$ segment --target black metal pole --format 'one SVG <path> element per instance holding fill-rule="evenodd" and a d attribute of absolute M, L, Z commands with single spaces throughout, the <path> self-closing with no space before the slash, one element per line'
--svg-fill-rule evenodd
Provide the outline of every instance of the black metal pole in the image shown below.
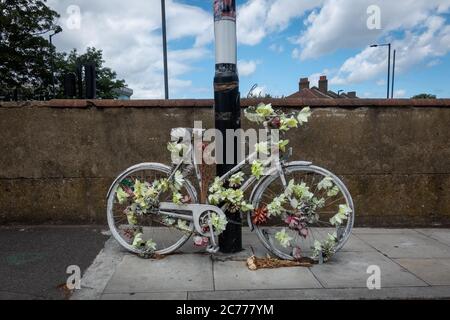
<path fill-rule="evenodd" d="M 56 89 L 55 88 L 54 69 L 54 59 L 53 54 L 54 56 L 54 51 L 52 41 L 52 37 L 56 34 L 51 34 L 53 35 L 49 35 L 50 49 L 51 71 L 52 89 L 52 98 L 54 98 Z"/>
<path fill-rule="evenodd" d="M 391 100 L 394 96 L 394 87 L 395 71 L 396 55 L 396 50 L 394 50 L 393 53 L 393 62 L 392 79 L 391 96 Z"/>
<path fill-rule="evenodd" d="M 239 81 L 236 63 L 237 59 L 236 26 L 236 7 L 235 0 L 214 0 L 214 7 L 215 53 L 216 58 L 214 84 L 214 95 L 215 103 L 214 107 L 215 115 L 215 127 L 222 134 L 223 140 L 223 146 L 216 146 L 217 159 L 224 161 L 217 164 L 217 175 L 221 176 L 232 168 L 237 162 L 237 147 L 239 142 L 233 133 L 233 138 L 231 141 L 231 135 L 227 137 L 227 130 L 231 130 L 234 132 L 241 127 L 240 116 L 240 104 Z M 228 223 L 226 229 L 219 237 L 219 241 L 220 251 L 224 253 L 234 253 L 242 250 L 242 229 L 240 213 L 235 213 L 225 212 L 228 219 Z M 233 161 L 227 161 L 227 151 L 233 151 Z"/>
<path fill-rule="evenodd" d="M 388 71 L 387 88 L 387 99 L 389 99 L 390 82 L 390 68 L 391 62 L 390 64 L 391 54 L 391 45 L 389 42 L 388 47 Z"/>
<path fill-rule="evenodd" d="M 167 45 L 166 24 L 165 4 L 165 0 L 161 0 L 161 4 L 162 24 L 162 28 L 163 48 L 164 70 L 164 76 L 165 96 L 165 100 L 169 99 L 168 77 L 168 73 L 167 52 Z"/>

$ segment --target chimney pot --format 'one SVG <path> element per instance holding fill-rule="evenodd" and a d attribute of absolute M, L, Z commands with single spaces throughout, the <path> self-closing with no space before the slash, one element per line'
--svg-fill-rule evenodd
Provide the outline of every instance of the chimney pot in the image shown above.
<path fill-rule="evenodd" d="M 328 91 L 328 81 L 326 76 L 320 76 L 318 83 L 319 91 L 323 93 L 327 93 Z"/>
<path fill-rule="evenodd" d="M 309 89 L 310 83 L 308 78 L 301 78 L 299 84 L 299 91 L 301 91 L 303 89 Z"/>

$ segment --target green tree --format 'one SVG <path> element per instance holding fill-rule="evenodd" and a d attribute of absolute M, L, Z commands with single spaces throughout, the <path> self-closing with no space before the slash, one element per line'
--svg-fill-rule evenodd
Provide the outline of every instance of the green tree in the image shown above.
<path fill-rule="evenodd" d="M 113 99 L 118 97 L 116 90 L 127 86 L 124 79 L 117 79 L 117 73 L 111 69 L 104 66 L 103 51 L 89 46 L 84 54 L 79 54 L 77 50 L 73 49 L 68 55 L 59 56 L 55 64 L 58 71 L 57 79 L 62 83 L 64 73 L 75 72 L 77 64 L 83 65 L 87 63 L 94 63 L 96 67 L 97 91 L 97 98 L 106 99 Z M 57 96 L 63 96 L 62 88 L 61 87 Z"/>
<path fill-rule="evenodd" d="M 412 97 L 411 99 L 436 99 L 436 95 L 424 93 L 420 94 L 419 94 Z"/>
<path fill-rule="evenodd" d="M 0 0 L 0 91 L 9 91 L 15 89 L 19 89 L 23 95 L 28 96 L 36 89 L 45 90 L 51 82 L 50 59 L 50 54 L 51 50 L 49 42 L 42 35 L 52 30 L 56 30 L 57 26 L 55 20 L 59 17 L 58 13 L 52 10 L 45 4 L 46 0 Z"/>
<path fill-rule="evenodd" d="M 105 99 L 117 97 L 116 89 L 126 86 L 125 81 L 117 79 L 117 73 L 104 65 L 102 50 L 98 50 L 94 48 L 87 48 L 86 53 L 80 55 L 76 50 L 72 50 L 69 54 L 57 52 L 47 39 L 49 33 L 62 28 L 55 21 L 60 15 L 48 7 L 45 0 L 0 0 L 0 95 L 11 95 L 13 90 L 18 90 L 21 99 L 33 99 L 51 96 L 51 84 L 52 80 L 51 65 L 52 51 L 54 60 L 57 97 L 63 97 L 63 90 L 62 83 L 65 73 L 75 72 L 77 63 L 95 62 L 97 72 L 97 97 Z"/>

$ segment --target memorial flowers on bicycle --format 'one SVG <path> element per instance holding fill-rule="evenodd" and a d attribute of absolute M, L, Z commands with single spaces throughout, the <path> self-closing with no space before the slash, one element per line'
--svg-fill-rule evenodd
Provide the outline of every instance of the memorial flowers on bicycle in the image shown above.
<path fill-rule="evenodd" d="M 206 188 L 201 168 L 205 158 L 214 159 L 215 143 L 221 139 L 207 140 L 205 131 L 198 128 L 173 128 L 168 148 L 174 163 L 167 165 L 149 162 L 130 167 L 113 182 L 108 195 L 108 222 L 114 236 L 126 249 L 145 256 L 166 255 L 180 248 L 192 235 L 195 246 L 205 247 L 208 252 L 215 253 L 218 249 L 216 238 L 226 229 L 229 222 L 223 211 L 238 215 L 246 215 L 249 227 L 253 229 L 267 250 L 279 258 L 290 260 L 312 259 L 317 262 L 327 261 L 343 246 L 350 234 L 353 225 L 354 211 L 352 199 L 347 189 L 340 179 L 329 171 L 306 161 L 291 161 L 292 152 L 287 136 L 299 138 L 301 133 L 292 134 L 293 130 L 307 123 L 312 115 L 309 106 L 297 111 L 284 112 L 275 109 L 269 104 L 262 104 L 244 110 L 245 117 L 251 122 L 263 127 L 257 139 L 251 139 L 247 131 L 244 136 L 248 138 L 250 153 L 242 157 L 241 162 L 223 176 L 214 178 L 210 186 Z M 199 197 L 197 190 L 208 190 L 207 196 Z M 206 198 L 206 203 L 200 203 L 199 198 Z"/>

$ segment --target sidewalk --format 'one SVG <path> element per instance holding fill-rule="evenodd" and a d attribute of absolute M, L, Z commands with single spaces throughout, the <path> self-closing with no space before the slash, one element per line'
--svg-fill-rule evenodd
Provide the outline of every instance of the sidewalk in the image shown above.
<path fill-rule="evenodd" d="M 145 260 L 123 251 L 113 238 L 109 239 L 103 249 L 85 273 L 82 280 L 82 289 L 74 293 L 72 299 L 221 299 L 229 300 L 238 299 L 385 299 L 450 298 L 450 229 L 360 229 L 356 228 L 344 248 L 328 263 L 307 268 L 297 267 L 249 271 L 244 261 L 253 253 L 258 256 L 265 256 L 266 252 L 258 241 L 256 235 L 245 228 L 243 236 L 245 251 L 234 256 L 210 255 L 191 247 L 190 240 L 181 250 L 184 254 L 175 254 L 160 260 Z M 381 290 L 367 290 L 366 282 L 369 275 L 366 268 L 370 265 L 378 265 L 381 270 Z"/>

